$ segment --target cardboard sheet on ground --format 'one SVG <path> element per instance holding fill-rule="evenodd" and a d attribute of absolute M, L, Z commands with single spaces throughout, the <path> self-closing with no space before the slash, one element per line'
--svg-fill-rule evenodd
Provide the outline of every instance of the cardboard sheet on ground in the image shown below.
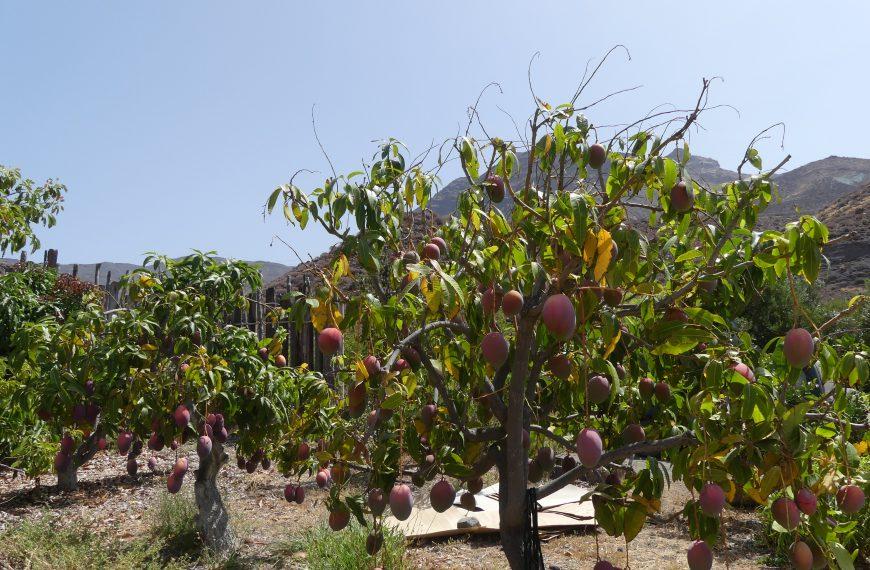
<path fill-rule="evenodd" d="M 499 527 L 498 496 L 498 484 L 484 489 L 475 496 L 477 506 L 476 510 L 469 511 L 459 505 L 459 495 L 452 507 L 440 514 L 431 508 L 420 509 L 414 508 L 409 519 L 400 521 L 389 515 L 384 523 L 402 532 L 408 538 L 430 538 L 473 533 L 487 533 L 498 532 Z M 578 502 L 591 488 L 583 486 L 568 485 L 557 492 L 539 501 L 538 524 L 540 530 L 556 530 L 595 525 L 594 511 L 591 501 Z M 474 517 L 481 525 L 471 528 L 457 528 L 457 522 L 466 517 Z"/>

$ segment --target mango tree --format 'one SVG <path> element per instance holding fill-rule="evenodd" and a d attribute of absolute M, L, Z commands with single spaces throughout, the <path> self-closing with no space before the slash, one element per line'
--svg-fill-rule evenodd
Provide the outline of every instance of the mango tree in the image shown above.
<path fill-rule="evenodd" d="M 324 382 L 319 375 L 285 366 L 281 336 L 260 340 L 252 330 L 225 324 L 234 308 L 247 307 L 247 292 L 260 285 L 259 270 L 243 262 L 221 261 L 208 254 L 197 253 L 178 260 L 156 256 L 149 257 L 144 267 L 124 277 L 122 289 L 131 299 L 130 305 L 104 315 L 100 309 L 59 325 L 49 322 L 29 327 L 30 340 L 19 342 L 22 365 L 17 367 L 21 388 L 18 405 L 33 409 L 62 436 L 55 463 L 61 488 L 75 488 L 77 468 L 105 445 L 106 438 L 116 438 L 118 452 L 127 456 L 127 472 L 135 477 L 144 448 L 157 452 L 169 447 L 177 453 L 166 484 L 170 493 L 179 492 L 192 464 L 179 447 L 191 438 L 196 441 L 199 460 L 194 483 L 200 533 L 208 546 L 224 553 L 233 547 L 235 540 L 217 484 L 218 474 L 229 458 L 224 446 L 235 431 L 237 455 L 249 457 L 248 471 L 269 466 L 270 458 L 284 452 L 287 432 L 292 425 L 296 435 L 305 429 L 296 421 L 307 408 L 328 409 Z M 325 412 L 312 418 L 312 426 L 328 417 Z"/>
<path fill-rule="evenodd" d="M 843 389 L 867 382 L 866 354 L 839 354 L 825 336 L 828 323 L 817 323 L 809 330 L 783 331 L 784 340 L 760 349 L 730 327 L 754 292 L 779 279 L 814 281 L 819 271 L 828 230 L 808 215 L 778 230 L 755 231 L 758 216 L 778 194 L 774 176 L 786 160 L 768 169 L 750 144 L 732 182 L 709 188 L 691 177 L 685 134 L 703 111 L 709 83 L 705 81 L 697 105 L 677 122 L 645 130 L 639 120 L 604 141 L 575 103 L 554 106 L 540 102 L 529 121 L 527 146 L 492 137 L 455 139 L 450 159 L 457 158 L 468 182 L 453 216 L 442 227 L 424 226 L 425 240 L 413 242 L 411 229 L 427 223 L 419 214 L 436 192 L 436 178 L 418 162 L 409 162 L 399 142 L 387 140 L 362 171 L 328 178 L 314 191 L 303 191 L 293 179 L 270 194 L 266 209 L 281 207 L 288 222 L 301 228 L 314 223 L 340 242 L 333 266 L 318 272 L 321 284 L 310 300 L 322 352 L 333 355 L 347 339 L 346 352 L 334 358 L 337 375 L 335 400 L 342 397 L 343 419 L 331 425 L 319 460 L 370 473 L 368 501 L 334 486 L 329 506 L 334 529 L 343 527 L 349 513 L 374 517 L 370 548 L 376 551 L 386 502 L 400 521 L 411 514 L 412 495 L 407 483 L 439 477 L 430 497 L 441 511 L 452 503 L 457 489 L 444 476 L 454 477 L 472 493 L 480 491 L 482 475 L 493 468 L 498 472 L 501 544 L 511 568 L 520 568 L 537 556 L 524 534 L 530 499 L 546 497 L 580 478 L 597 483 L 590 495 L 598 523 L 606 532 L 632 541 L 658 506 L 668 478 L 683 480 L 694 496 L 685 507 L 690 568 L 710 568 L 725 503 L 747 497 L 772 510 L 779 529 L 792 535 L 797 553 L 846 565 L 842 522 L 862 506 L 866 474 L 856 472 L 841 415 Z M 789 406 L 785 396 L 804 366 L 817 359 L 835 386 L 831 393 Z M 643 469 L 627 469 L 623 461 L 640 453 L 649 456 Z M 819 500 L 800 512 L 798 495 Z M 471 507 L 474 495 L 465 492 L 461 504 Z M 763 359 L 771 361 L 764 372 L 755 366 Z M 672 462 L 671 474 L 659 460 Z"/>
<path fill-rule="evenodd" d="M 29 179 L 22 179 L 20 170 L 16 168 L 7 168 L 0 164 L 0 256 L 8 251 L 15 252 L 30 247 L 34 252 L 39 248 L 40 242 L 33 229 L 33 225 L 44 225 L 51 228 L 55 223 L 56 216 L 62 209 L 63 195 L 67 188 L 62 184 L 50 179 L 40 186 Z"/>

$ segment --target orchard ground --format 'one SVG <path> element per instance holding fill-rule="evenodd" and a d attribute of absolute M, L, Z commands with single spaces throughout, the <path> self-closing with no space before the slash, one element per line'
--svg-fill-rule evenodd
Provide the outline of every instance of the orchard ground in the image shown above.
<path fill-rule="evenodd" d="M 149 452 L 140 457 L 140 472 L 136 478 L 126 475 L 126 459 L 110 451 L 100 454 L 81 468 L 79 490 L 61 494 L 54 490 L 54 475 L 43 476 L 38 487 L 33 479 L 12 476 L 5 470 L 0 479 L 0 532 L 6 532 L 26 521 L 36 521 L 47 516 L 78 532 L 88 530 L 109 540 L 132 542 L 148 536 L 154 510 L 166 492 L 166 474 L 151 473 L 145 465 Z M 219 475 L 219 483 L 240 540 L 238 555 L 231 560 L 234 568 L 306 568 L 309 564 L 307 553 L 293 549 L 307 531 L 325 523 L 328 514 L 322 503 L 328 493 L 316 486 L 313 476 L 301 481 L 307 492 L 303 505 L 289 504 L 283 499 L 283 488 L 288 481 L 272 468 L 250 475 L 236 468 L 234 450 L 230 449 L 231 460 Z M 674 516 L 688 500 L 688 490 L 678 481 L 664 492 L 660 515 L 649 520 L 643 530 L 629 545 L 633 568 L 685 568 L 685 551 L 689 541 L 683 516 Z M 408 568 L 507 568 L 507 563 L 500 551 L 497 534 L 485 536 L 414 542 L 408 545 L 405 561 Z M 622 538 L 612 538 L 600 530 L 542 536 L 544 560 L 548 568 L 573 569 L 590 569 L 595 562 L 596 536 L 602 557 L 620 565 L 625 564 L 625 544 Z M 729 567 L 734 569 L 768 567 L 770 547 L 763 543 L 763 524 L 752 507 L 726 509 L 727 542 L 730 548 Z M 160 458 L 158 469 L 168 471 L 171 467 L 175 452 L 167 451 L 153 454 Z M 427 506 L 428 486 L 422 490 L 414 486 L 415 506 Z M 0 542 L 0 568 L 18 567 L 11 563 L 5 543 Z M 216 561 L 194 554 L 197 567 L 215 567 Z M 194 467 L 198 460 L 193 446 L 189 444 L 182 448 Z M 724 551 L 717 549 L 715 567 L 725 567 Z M 187 480 L 181 494 L 190 497 L 193 484 Z M 365 485 L 364 479 L 357 476 L 354 482 Z M 491 472 L 487 484 L 494 482 L 495 475 Z"/>

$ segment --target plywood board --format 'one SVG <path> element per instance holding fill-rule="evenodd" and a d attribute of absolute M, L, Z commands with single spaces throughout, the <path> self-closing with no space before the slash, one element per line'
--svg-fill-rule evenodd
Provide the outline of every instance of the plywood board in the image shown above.
<path fill-rule="evenodd" d="M 473 511 L 469 511 L 456 504 L 442 513 L 438 513 L 431 508 L 421 509 L 414 508 L 409 518 L 402 522 L 389 515 L 384 523 L 395 528 L 409 538 L 430 538 L 466 534 L 498 532 L 499 522 L 497 484 L 483 490 L 475 496 L 478 508 Z M 541 530 L 556 530 L 595 525 L 594 511 L 591 501 L 587 500 L 580 503 L 581 498 L 591 489 L 585 487 L 570 485 L 539 502 L 538 525 Z M 471 528 L 458 528 L 457 523 L 464 517 L 474 517 L 481 525 Z"/>

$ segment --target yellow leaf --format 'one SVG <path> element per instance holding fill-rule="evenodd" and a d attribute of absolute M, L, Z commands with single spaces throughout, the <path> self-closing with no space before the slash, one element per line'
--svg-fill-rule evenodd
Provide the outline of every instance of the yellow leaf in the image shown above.
<path fill-rule="evenodd" d="M 452 360 L 448 358 L 444 360 L 444 370 L 447 377 L 453 377 L 457 376 L 457 371 L 454 364 Z"/>
<path fill-rule="evenodd" d="M 594 271 L 594 276 L 596 281 L 601 281 L 608 267 L 611 260 L 612 248 L 612 238 L 610 233 L 604 229 L 600 229 L 597 236 L 597 253 Z"/>
<path fill-rule="evenodd" d="M 314 328 L 319 332 L 329 326 L 338 326 L 342 319 L 342 313 L 329 302 L 325 302 L 321 301 L 319 305 L 315 308 L 311 309 L 311 317 Z"/>
<path fill-rule="evenodd" d="M 583 258 L 584 262 L 589 263 L 594 259 L 597 248 L 597 238 L 595 234 L 590 230 L 587 234 L 583 247 Z"/>
<path fill-rule="evenodd" d="M 651 499 L 647 499 L 644 497 L 639 495 L 633 494 L 632 496 L 632 500 L 645 506 L 648 513 L 660 512 L 661 506 L 661 500 L 656 498 Z"/>
<path fill-rule="evenodd" d="M 763 469 L 768 469 L 779 463 L 780 458 L 780 454 L 772 451 L 768 451 L 763 457 L 762 464 Z"/>
<path fill-rule="evenodd" d="M 607 359 L 612 352 L 615 348 L 621 337 L 621 330 L 617 330 L 616 334 L 611 341 L 607 346 L 603 355 L 602 358 Z"/>
<path fill-rule="evenodd" d="M 826 473 L 824 477 L 815 484 L 812 489 L 817 495 L 834 493 L 837 488 L 837 475 L 836 470 L 831 470 Z"/>
<path fill-rule="evenodd" d="M 465 445 L 465 449 L 463 454 L 463 461 L 467 464 L 471 464 L 476 461 L 479 457 L 483 449 L 483 442 L 472 442 Z"/>
<path fill-rule="evenodd" d="M 553 142 L 551 135 L 548 133 L 545 137 L 545 144 L 543 152 L 546 155 L 550 150 L 552 146 L 552 142 Z"/>
<path fill-rule="evenodd" d="M 762 497 L 758 489 L 752 487 L 744 488 L 745 494 L 751 498 L 759 504 L 762 505 L 766 504 L 766 498 Z"/>
<path fill-rule="evenodd" d="M 440 282 L 440 278 L 438 276 L 434 276 L 430 279 L 425 279 L 421 280 L 421 291 L 426 299 L 427 307 L 429 311 L 433 313 L 437 311 L 441 304 L 443 293 Z"/>
<path fill-rule="evenodd" d="M 369 377 L 367 370 L 362 360 L 358 360 L 355 364 L 355 373 L 357 381 L 362 381 L 368 379 Z"/>
<path fill-rule="evenodd" d="M 727 487 L 725 491 L 726 495 L 726 499 L 729 503 L 734 501 L 735 496 L 737 488 L 731 480 L 726 480 L 725 482 Z"/>
<path fill-rule="evenodd" d="M 855 449 L 858 454 L 859 455 L 863 455 L 867 453 L 868 449 L 869 446 L 867 441 L 862 441 L 854 445 Z"/>
<path fill-rule="evenodd" d="M 350 274 L 349 262 L 347 258 L 343 253 L 335 260 L 333 274 L 333 279 L 336 284 L 343 276 Z"/>

